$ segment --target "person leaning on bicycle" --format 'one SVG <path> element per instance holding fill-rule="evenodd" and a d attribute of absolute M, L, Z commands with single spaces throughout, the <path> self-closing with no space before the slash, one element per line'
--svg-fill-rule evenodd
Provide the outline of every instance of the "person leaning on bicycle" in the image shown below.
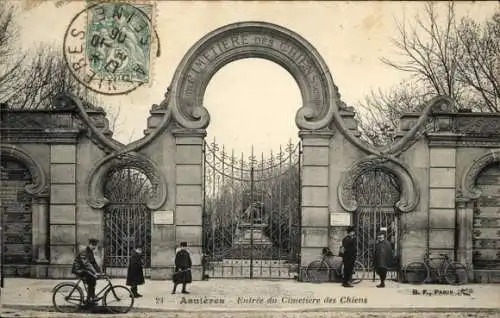
<path fill-rule="evenodd" d="M 95 290 L 97 278 L 101 275 L 100 268 L 95 259 L 94 252 L 97 246 L 99 241 L 93 238 L 89 240 L 89 245 L 81 249 L 80 249 L 73 263 L 72 269 L 72 273 L 76 274 L 83 282 L 87 284 L 88 290 L 86 303 L 90 305 L 95 302 Z"/>

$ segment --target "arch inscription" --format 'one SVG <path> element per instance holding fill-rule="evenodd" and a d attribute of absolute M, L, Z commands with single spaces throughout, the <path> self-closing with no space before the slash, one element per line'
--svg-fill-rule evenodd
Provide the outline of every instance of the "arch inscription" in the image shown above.
<path fill-rule="evenodd" d="M 340 101 L 338 93 L 325 62 L 311 44 L 294 32 L 273 24 L 262 22 L 245 22 L 228 25 L 211 32 L 201 39 L 190 49 L 181 62 L 175 73 L 172 86 L 173 106 L 174 117 L 181 126 L 192 129 L 207 128 L 210 119 L 208 112 L 203 106 L 203 99 L 206 87 L 214 74 L 225 65 L 233 61 L 245 58 L 263 58 L 274 62 L 285 68 L 295 79 L 300 89 L 303 101 L 303 107 L 296 112 L 296 124 L 301 129 L 320 129 L 325 127 L 332 121 L 334 108 L 338 108 Z"/>

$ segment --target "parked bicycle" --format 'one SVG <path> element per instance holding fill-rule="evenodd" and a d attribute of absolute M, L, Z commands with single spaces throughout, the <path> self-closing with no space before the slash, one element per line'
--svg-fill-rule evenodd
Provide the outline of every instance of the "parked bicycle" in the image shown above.
<path fill-rule="evenodd" d="M 76 312 L 82 309 L 85 305 L 85 297 L 88 291 L 87 286 L 80 278 L 77 282 L 63 282 L 58 284 L 54 287 L 52 301 L 54 307 L 57 311 L 67 313 Z M 96 295 L 95 301 L 97 302 L 102 301 L 103 306 L 113 313 L 128 313 L 133 306 L 134 302 L 133 294 L 128 287 L 121 285 L 113 285 L 110 279 L 107 275 L 103 274 L 97 277 L 104 279 L 108 282 Z M 79 286 L 84 285 L 83 289 Z"/>
<path fill-rule="evenodd" d="M 340 281 L 342 280 L 344 268 L 343 263 L 340 257 L 335 257 L 329 249 L 327 253 L 322 253 L 322 257 L 320 259 L 312 261 L 307 267 L 305 273 L 308 281 L 315 282 L 323 282 Z M 363 280 L 366 273 L 366 270 L 362 263 L 356 260 L 354 267 L 352 277 L 351 284 L 357 284 Z M 335 259 L 338 260 L 332 263 L 331 259 Z"/>
<path fill-rule="evenodd" d="M 452 261 L 447 254 L 437 254 L 439 256 L 431 257 L 429 253 L 425 253 L 423 262 L 413 262 L 404 267 L 404 277 L 408 283 L 415 284 L 419 284 L 432 282 L 434 277 L 439 282 L 454 285 L 459 285 L 467 283 L 467 273 L 466 266 L 459 262 Z M 441 260 L 440 264 L 437 266 L 433 266 L 432 261 Z"/>

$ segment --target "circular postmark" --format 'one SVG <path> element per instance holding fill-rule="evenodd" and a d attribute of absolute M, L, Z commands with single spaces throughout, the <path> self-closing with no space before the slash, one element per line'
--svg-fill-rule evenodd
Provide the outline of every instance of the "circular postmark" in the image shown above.
<path fill-rule="evenodd" d="M 140 8 L 131 4 L 110 2 L 91 5 L 81 11 L 73 18 L 66 31 L 63 44 L 64 58 L 68 68 L 75 78 L 84 86 L 98 93 L 106 95 L 115 95 L 126 94 L 151 81 L 151 60 L 153 27 L 145 6 Z"/>

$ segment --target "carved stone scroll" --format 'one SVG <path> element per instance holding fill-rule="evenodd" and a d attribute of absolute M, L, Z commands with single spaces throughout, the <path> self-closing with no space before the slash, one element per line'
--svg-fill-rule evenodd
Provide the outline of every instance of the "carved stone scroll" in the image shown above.
<path fill-rule="evenodd" d="M 473 161 L 467 170 L 463 173 L 461 181 L 461 192 L 464 197 L 471 199 L 476 199 L 480 197 L 481 193 L 480 189 L 476 185 L 476 180 L 481 171 L 493 163 L 500 162 L 500 151 L 495 151 L 491 150 L 479 158 Z"/>
<path fill-rule="evenodd" d="M 357 161 L 344 175 L 341 180 L 337 189 L 337 193 L 340 205 L 347 211 L 352 212 L 356 211 L 358 206 L 356 200 L 356 195 L 354 187 L 357 178 L 369 170 L 376 168 L 383 168 L 388 170 L 395 174 L 398 177 L 402 187 L 400 200 L 396 203 L 396 207 L 402 212 L 409 212 L 415 209 L 419 200 L 419 189 L 415 179 L 411 175 L 407 167 L 400 162 L 396 163 L 395 159 L 389 160 L 375 156 L 371 156 L 364 159 Z"/>
<path fill-rule="evenodd" d="M 30 194 L 36 196 L 43 197 L 48 196 L 47 178 L 45 173 L 40 165 L 25 151 L 13 145 L 0 145 L 0 152 L 2 156 L 10 157 L 23 163 L 27 167 L 30 172 L 32 179 L 33 183 L 25 185 L 25 191 Z"/>
<path fill-rule="evenodd" d="M 90 173 L 88 181 L 88 190 L 87 201 L 90 206 L 97 209 L 105 207 L 108 203 L 108 199 L 104 197 L 103 190 L 107 175 L 112 168 L 134 168 L 139 170 L 145 174 L 149 179 L 153 187 L 151 194 L 146 203 L 147 207 L 153 210 L 159 209 L 163 205 L 167 198 L 167 186 L 165 178 L 155 163 L 146 157 L 140 154 L 132 152 L 124 154 L 118 157 L 103 163 L 98 162 Z M 102 161 L 107 158 L 103 158 Z"/>

